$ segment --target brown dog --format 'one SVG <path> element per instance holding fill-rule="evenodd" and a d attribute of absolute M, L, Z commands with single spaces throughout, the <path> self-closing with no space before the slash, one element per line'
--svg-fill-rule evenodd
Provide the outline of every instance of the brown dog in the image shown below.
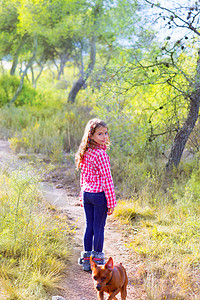
<path fill-rule="evenodd" d="M 94 282 L 94 286 L 97 291 L 97 298 L 98 300 L 102 300 L 104 299 L 104 295 L 103 293 L 105 292 L 109 294 L 108 300 L 114 299 L 117 300 L 116 296 L 120 291 L 121 293 L 121 298 L 122 300 L 126 300 L 127 294 L 127 288 L 128 280 L 125 268 L 123 267 L 121 263 L 119 264 L 113 265 L 113 259 L 110 257 L 107 263 L 103 266 L 97 265 L 92 259 L 92 255 L 90 258 L 91 269 L 92 271 L 92 275 Z"/>

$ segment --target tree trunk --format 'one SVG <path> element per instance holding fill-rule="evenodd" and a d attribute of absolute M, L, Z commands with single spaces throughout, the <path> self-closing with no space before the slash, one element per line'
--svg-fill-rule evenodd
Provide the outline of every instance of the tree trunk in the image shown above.
<path fill-rule="evenodd" d="M 79 43 L 81 44 L 80 51 L 80 59 L 81 57 L 80 61 L 80 63 L 81 61 L 80 66 L 78 66 L 80 70 L 80 75 L 84 76 L 84 67 L 83 52 L 83 43 Z M 86 89 L 87 85 L 86 82 L 84 83 L 82 88 L 85 89 Z"/>
<path fill-rule="evenodd" d="M 16 68 L 18 63 L 18 58 L 22 47 L 26 38 L 26 36 L 25 34 L 22 38 L 18 47 L 16 50 L 15 54 L 14 54 L 12 66 L 10 71 L 10 75 L 15 75 Z"/>
<path fill-rule="evenodd" d="M 35 80 L 34 69 L 33 71 L 33 67 L 31 64 L 30 68 L 32 76 L 32 86 L 34 87 Z"/>
<path fill-rule="evenodd" d="M 42 73 L 42 72 L 44 68 L 44 64 L 43 64 L 38 61 L 36 61 L 38 65 L 40 68 L 40 70 L 37 76 L 36 77 L 35 79 L 34 70 L 32 66 L 31 64 L 30 70 L 31 68 L 32 78 L 32 86 L 36 89 L 37 82 Z"/>
<path fill-rule="evenodd" d="M 40 63 L 38 63 L 40 67 L 40 70 L 38 74 L 35 79 L 34 86 L 36 89 L 37 82 L 40 77 L 42 73 L 44 68 L 44 64 Z"/>
<path fill-rule="evenodd" d="M 90 62 L 87 69 L 80 77 L 75 83 L 72 88 L 68 96 L 68 102 L 74 103 L 75 101 L 75 99 L 79 91 L 85 84 L 93 69 L 95 64 L 96 54 L 96 37 L 92 37 L 90 44 Z"/>
<path fill-rule="evenodd" d="M 37 38 L 35 35 L 34 42 L 35 46 L 34 50 L 33 55 L 26 67 L 21 77 L 19 87 L 18 86 L 17 90 L 14 95 L 10 102 L 10 104 L 11 104 L 15 102 L 23 87 L 24 79 L 26 75 L 28 70 L 32 65 L 35 59 L 37 50 Z"/>
<path fill-rule="evenodd" d="M 68 54 L 66 55 L 62 55 L 61 53 L 60 58 L 60 66 L 58 70 L 58 75 L 57 80 L 60 80 L 62 74 L 63 75 L 64 75 L 64 71 L 65 65 L 68 59 Z"/>
<path fill-rule="evenodd" d="M 167 172 L 171 172 L 174 166 L 175 167 L 177 168 L 180 162 L 184 148 L 192 130 L 193 130 L 195 125 L 198 118 L 200 102 L 200 48 L 198 53 L 197 70 L 195 78 L 194 89 L 194 90 L 190 96 L 190 102 L 188 115 L 183 125 L 183 126 L 176 135 L 173 143 L 166 167 Z"/>
<path fill-rule="evenodd" d="M 16 52 L 14 56 L 12 66 L 10 71 L 10 75 L 15 75 L 16 68 L 18 63 L 18 58 L 20 51 L 20 50 Z"/>

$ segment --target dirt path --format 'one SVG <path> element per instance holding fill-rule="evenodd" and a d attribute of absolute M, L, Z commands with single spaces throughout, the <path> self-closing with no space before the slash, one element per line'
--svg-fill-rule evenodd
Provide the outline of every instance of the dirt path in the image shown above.
<path fill-rule="evenodd" d="M 78 258 L 82 250 L 83 241 L 82 241 L 85 223 L 83 208 L 79 206 L 79 201 L 77 196 L 69 186 L 64 188 L 56 188 L 56 185 L 44 182 L 41 186 L 45 200 L 57 207 L 61 214 L 67 214 L 70 222 L 76 226 L 76 230 L 74 238 L 74 250 L 66 278 L 64 279 L 63 284 L 65 291 L 62 295 L 66 300 L 96 300 L 96 293 L 94 289 L 91 274 L 83 271 L 82 269 L 77 263 Z M 134 285 L 134 275 L 138 267 L 141 263 L 136 256 L 131 253 L 131 259 L 130 256 L 130 250 L 124 247 L 125 239 L 116 222 L 112 216 L 109 216 L 106 225 L 104 251 L 107 260 L 111 255 L 115 262 L 122 262 L 126 269 L 129 278 L 128 293 L 127 300 L 140 300 L 147 299 L 145 294 L 141 287 Z M 9 148 L 9 143 L 6 141 L 0 140 L 0 166 L 9 165 L 12 161 L 12 168 L 17 162 L 16 157 L 11 152 Z M 119 295 L 117 299 L 121 299 Z"/>

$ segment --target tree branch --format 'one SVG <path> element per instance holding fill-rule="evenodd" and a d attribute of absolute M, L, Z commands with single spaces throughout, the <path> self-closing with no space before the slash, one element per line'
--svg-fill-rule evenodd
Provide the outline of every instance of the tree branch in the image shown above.
<path fill-rule="evenodd" d="M 171 18 L 169 19 L 175 23 L 176 27 L 183 27 L 187 28 L 191 30 L 195 33 L 200 36 L 200 32 L 194 27 L 193 28 L 192 22 L 193 24 L 194 20 L 191 22 L 189 22 L 185 20 L 179 16 L 173 11 L 172 11 L 169 9 L 165 7 L 163 7 L 159 4 L 156 4 L 148 0 L 146 0 L 144 1 L 148 3 L 148 4 L 153 5 L 161 9 L 162 10 L 166 11 L 173 15 L 173 19 Z M 177 19 L 184 23 L 186 26 L 179 25 L 173 20 L 176 19 Z"/>

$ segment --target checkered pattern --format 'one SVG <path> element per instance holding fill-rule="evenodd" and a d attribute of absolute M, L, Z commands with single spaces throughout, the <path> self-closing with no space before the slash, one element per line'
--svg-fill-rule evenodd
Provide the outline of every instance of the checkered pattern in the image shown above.
<path fill-rule="evenodd" d="M 81 187 L 80 199 L 82 202 L 82 197 L 83 191 L 94 193 L 96 193 L 104 191 L 107 201 L 107 208 L 111 208 L 116 206 L 116 200 L 113 181 L 110 169 L 110 162 L 108 154 L 105 152 L 106 146 L 102 146 L 96 149 L 88 148 L 84 155 L 83 161 L 81 163 L 81 177 L 80 181 Z"/>

